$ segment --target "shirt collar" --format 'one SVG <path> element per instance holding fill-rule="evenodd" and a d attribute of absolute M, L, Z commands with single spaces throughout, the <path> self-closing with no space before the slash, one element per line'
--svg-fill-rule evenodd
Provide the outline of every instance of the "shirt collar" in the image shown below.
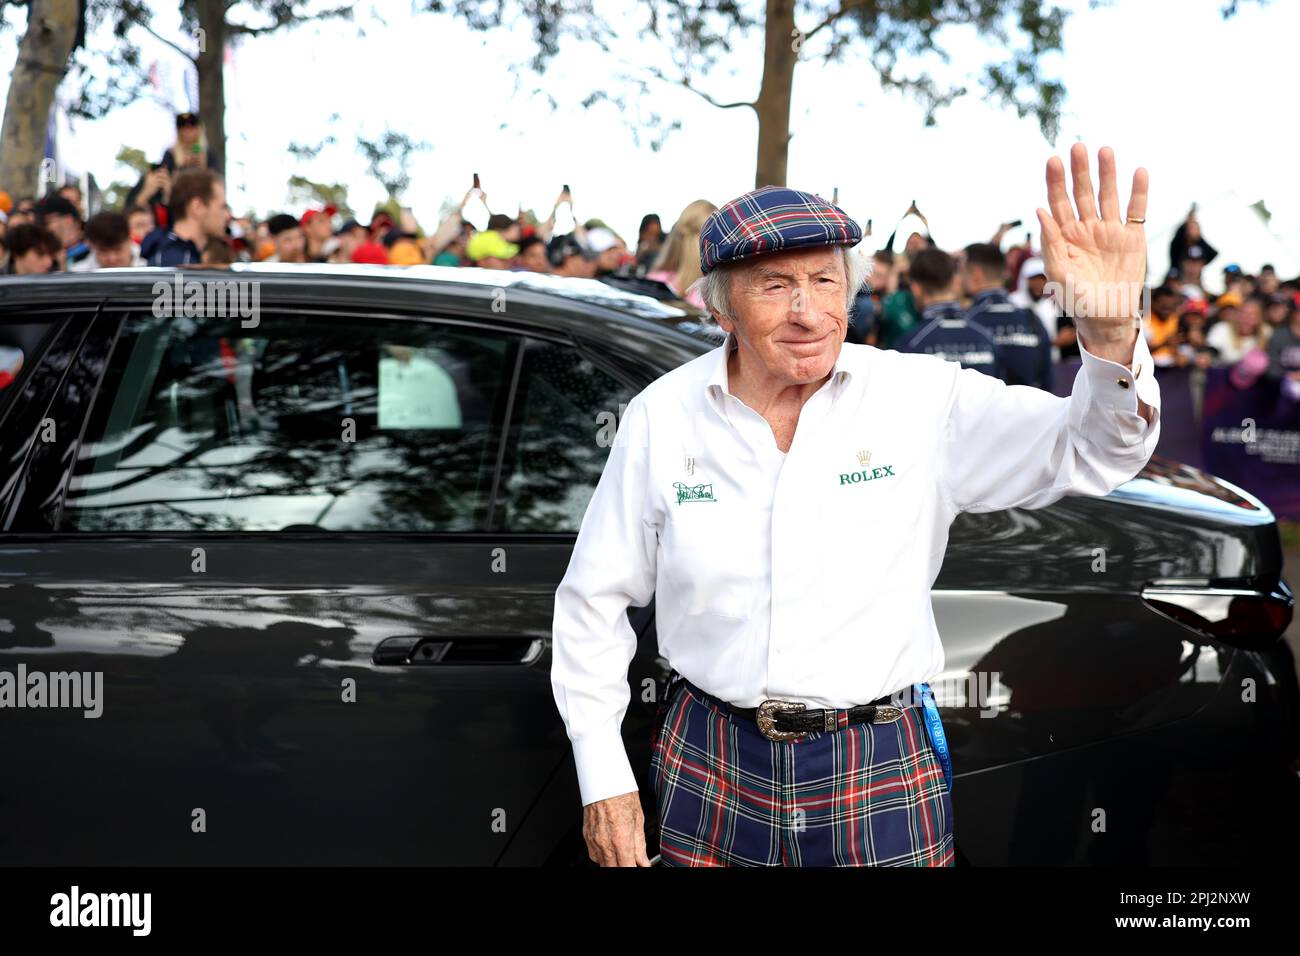
<path fill-rule="evenodd" d="M 1008 294 L 1006 290 L 998 287 L 987 288 L 973 294 L 972 299 L 972 303 L 981 303 L 995 299 L 1006 298 Z"/>
<path fill-rule="evenodd" d="M 922 311 L 922 318 L 928 321 L 936 318 L 949 319 L 961 316 L 962 312 L 960 304 L 954 300 L 947 300 L 929 305 Z"/>

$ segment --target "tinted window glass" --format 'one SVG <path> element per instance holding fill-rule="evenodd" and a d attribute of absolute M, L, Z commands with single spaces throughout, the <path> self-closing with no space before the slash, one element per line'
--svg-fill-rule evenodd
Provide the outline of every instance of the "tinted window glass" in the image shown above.
<path fill-rule="evenodd" d="M 483 529 L 498 447 L 507 371 L 514 366 L 512 338 L 418 322 L 263 316 L 256 328 L 242 329 L 238 319 L 128 317 L 100 392 L 63 514 L 61 530 L 268 531 L 303 525 L 327 530 L 463 531 Z"/>
<path fill-rule="evenodd" d="M 512 435 L 513 453 L 503 478 L 500 522 L 504 530 L 519 532 L 576 532 L 605 463 L 618 416 L 636 391 L 611 376 L 570 346 L 530 341 L 526 347 Z"/>

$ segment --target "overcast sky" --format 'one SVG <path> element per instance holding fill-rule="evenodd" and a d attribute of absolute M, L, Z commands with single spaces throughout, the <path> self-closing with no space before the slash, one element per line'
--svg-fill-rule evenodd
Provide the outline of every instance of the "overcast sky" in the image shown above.
<path fill-rule="evenodd" d="M 808 60 L 795 73 L 789 184 L 828 195 L 838 186 L 841 204 L 859 220 L 873 219 L 881 243 L 913 197 L 929 218 L 937 241 L 949 248 L 986 238 L 1001 221 L 1019 218 L 1032 227 L 1035 207 L 1044 204 L 1043 167 L 1049 154 L 1064 155 L 1074 140 L 1116 149 L 1124 202 L 1134 167 L 1145 164 L 1151 175 L 1150 233 L 1179 221 L 1194 199 L 1204 206 L 1234 191 L 1244 202 L 1265 199 L 1281 235 L 1300 230 L 1300 192 L 1295 188 L 1296 149 L 1289 133 L 1300 3 L 1249 4 L 1226 23 L 1218 13 L 1225 0 L 1120 0 L 1095 11 L 1079 0 L 1067 26 L 1064 54 L 1045 65 L 1067 85 L 1068 97 L 1055 151 L 1033 122 L 967 97 L 939 114 L 937 127 L 923 128 L 921 107 L 895 92 L 883 92 L 860 56 L 830 67 Z M 584 111 L 579 102 L 590 90 L 613 86 L 611 61 L 580 43 L 563 52 L 543 82 L 560 106 L 554 111 L 528 87 L 519 91 L 504 64 L 524 59 L 532 48 L 526 31 L 475 34 L 449 17 L 411 14 L 394 2 L 383 25 L 360 13 L 356 23 L 323 23 L 240 44 L 227 73 L 228 175 L 233 208 L 268 213 L 287 208 L 287 178 L 295 170 L 313 179 L 348 182 L 351 205 L 366 214 L 384 194 L 353 147 L 357 131 L 376 137 L 387 126 L 433 144 L 412 162 L 412 184 L 404 199 L 430 229 L 444 200 L 460 197 L 478 171 L 493 209 L 513 213 L 519 201 L 545 215 L 563 183 L 572 185 L 578 217 L 602 217 L 633 242 L 641 214 L 656 211 L 669 227 L 685 204 L 700 197 L 720 204 L 752 187 L 757 124 L 750 110 L 718 110 L 684 91 L 662 88 L 634 108 L 682 120 L 659 153 L 635 141 L 627 119 L 608 102 Z M 157 154 L 170 142 L 171 113 L 158 102 L 142 102 L 100 121 L 74 125 L 74 138 L 100 184 L 127 177 L 112 157 L 123 142 Z M 700 84 L 720 99 L 753 98 L 761 68 L 762 36 L 757 33 L 734 54 L 734 77 L 721 73 Z M 986 43 L 969 32 L 951 31 L 952 76 L 972 75 L 986 59 Z M 341 142 L 310 163 L 296 164 L 285 148 L 292 141 L 313 142 L 332 132 Z M 156 42 L 149 53 L 174 71 L 174 99 L 183 107 L 182 59 Z M 630 62 L 655 63 L 654 49 L 628 42 L 617 53 Z M 175 4 L 160 3 L 159 33 L 177 30 Z M 0 52 L 6 78 L 15 54 L 11 47 Z"/>

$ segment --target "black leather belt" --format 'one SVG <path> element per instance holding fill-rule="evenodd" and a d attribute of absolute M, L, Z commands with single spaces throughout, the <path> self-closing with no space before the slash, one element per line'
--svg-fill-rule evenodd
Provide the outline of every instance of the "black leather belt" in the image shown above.
<path fill-rule="evenodd" d="M 785 741 L 799 739 L 809 733 L 835 731 L 839 726 L 839 714 L 847 709 L 847 723 L 886 723 L 898 720 L 902 715 L 902 709 L 894 703 L 893 695 L 885 695 L 865 705 L 858 705 L 845 709 L 810 709 L 802 702 L 777 699 L 764 700 L 758 707 L 748 708 L 736 706 L 704 691 L 691 683 L 692 690 L 738 718 L 755 721 L 764 736 L 773 741 Z M 677 679 L 686 681 L 677 674 Z"/>

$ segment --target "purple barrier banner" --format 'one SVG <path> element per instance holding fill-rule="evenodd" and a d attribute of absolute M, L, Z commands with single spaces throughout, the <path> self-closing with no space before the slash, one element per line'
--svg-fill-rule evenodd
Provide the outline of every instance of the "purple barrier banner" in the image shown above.
<path fill-rule="evenodd" d="M 1161 434 L 1156 454 L 1199 468 L 1204 468 L 1201 434 L 1196 415 L 1196 384 L 1192 368 L 1157 368 L 1156 375 L 1161 395 Z M 1065 361 L 1054 367 L 1053 393 L 1068 397 L 1072 391 L 1074 379 L 1081 365 L 1079 361 Z"/>
<path fill-rule="evenodd" d="M 1186 368 L 1160 368 L 1156 372 L 1161 391 L 1162 416 L 1161 435 L 1156 454 L 1196 467 L 1222 478 L 1259 498 L 1280 518 L 1300 521 L 1300 402 L 1283 393 L 1278 382 L 1263 378 L 1244 388 L 1233 384 L 1228 368 L 1212 368 L 1202 372 Z M 1054 394 L 1068 396 L 1081 363 L 1074 361 L 1059 363 L 1054 370 Z"/>
<path fill-rule="evenodd" d="M 1279 517 L 1300 521 L 1300 401 L 1283 391 L 1280 381 L 1263 378 L 1245 389 L 1233 384 L 1229 369 L 1209 369 L 1206 382 L 1203 410 L 1203 454 L 1206 470 L 1246 490 L 1262 500 Z"/>

